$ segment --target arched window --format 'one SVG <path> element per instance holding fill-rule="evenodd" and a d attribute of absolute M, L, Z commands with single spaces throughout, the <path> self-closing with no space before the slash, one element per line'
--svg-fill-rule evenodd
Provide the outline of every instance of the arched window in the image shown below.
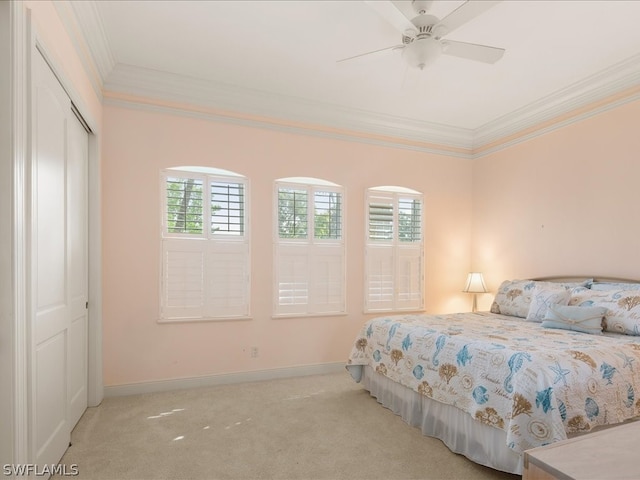
<path fill-rule="evenodd" d="M 423 198 L 421 193 L 404 187 L 388 186 L 368 188 L 366 195 L 366 232 L 365 253 L 366 257 L 365 288 L 365 312 L 413 310 L 422 310 L 424 306 L 424 284 Z"/>
<path fill-rule="evenodd" d="M 275 279 L 274 316 L 293 316 L 342 314 L 346 312 L 345 275 L 344 208 L 344 190 L 341 186 L 324 180 L 304 177 L 281 178 L 275 182 L 275 199 L 276 223 L 274 227 L 274 273 Z"/>
<path fill-rule="evenodd" d="M 240 318 L 249 317 L 250 251 L 248 230 L 248 183 L 245 177 L 236 173 L 220 169 L 187 166 L 167 169 L 161 173 L 162 210 L 161 321 L 168 321 Z"/>

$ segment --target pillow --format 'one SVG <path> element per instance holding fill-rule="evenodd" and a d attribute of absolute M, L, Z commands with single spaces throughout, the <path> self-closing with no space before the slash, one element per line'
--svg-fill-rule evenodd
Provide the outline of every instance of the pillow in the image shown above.
<path fill-rule="evenodd" d="M 558 305 L 550 304 L 546 313 L 541 327 L 563 329 L 592 334 L 601 334 L 603 329 L 603 319 L 607 311 L 606 307 L 586 307 L 563 305 Z"/>
<path fill-rule="evenodd" d="M 590 280 L 586 280 L 581 282 L 569 282 L 559 283 L 547 281 L 521 280 L 506 280 L 500 285 L 491 308 L 492 313 L 521 317 L 525 319 L 528 315 L 532 298 L 531 293 L 536 286 L 541 286 L 554 289 L 560 287 L 568 289 L 589 284 Z"/>
<path fill-rule="evenodd" d="M 591 306 L 593 303 L 593 298 L 597 296 L 606 296 L 606 292 L 598 292 L 586 287 L 576 287 L 570 290 L 571 294 L 570 298 L 569 305 L 580 306 Z"/>
<path fill-rule="evenodd" d="M 492 313 L 514 316 L 525 318 L 527 316 L 531 300 L 530 293 L 534 286 L 534 282 L 530 280 L 505 280 L 500 286 L 496 294 L 493 302 L 491 308 Z"/>
<path fill-rule="evenodd" d="M 526 319 L 527 321 L 542 322 L 545 316 L 548 307 L 552 304 L 567 305 L 571 295 L 571 291 L 562 286 L 556 286 L 552 288 L 547 288 L 541 284 L 537 284 L 532 292 L 530 307 Z"/>
<path fill-rule="evenodd" d="M 570 305 L 587 306 L 596 306 L 606 308 L 604 331 L 632 335 L 640 336 L 640 290 L 614 290 L 596 291 L 578 288 L 572 291 L 572 295 L 570 301 Z"/>
<path fill-rule="evenodd" d="M 625 283 L 603 282 L 594 282 L 590 288 L 595 291 L 614 290 L 640 290 L 640 283 Z"/>

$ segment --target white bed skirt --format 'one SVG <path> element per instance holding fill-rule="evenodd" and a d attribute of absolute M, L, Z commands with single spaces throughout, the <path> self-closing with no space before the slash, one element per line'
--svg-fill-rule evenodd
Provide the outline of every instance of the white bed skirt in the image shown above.
<path fill-rule="evenodd" d="M 399 416 L 410 425 L 421 429 L 423 435 L 440 438 L 451 451 L 465 456 L 476 463 L 498 470 L 520 475 L 523 468 L 523 456 L 508 448 L 506 442 L 506 432 L 476 421 L 467 413 L 455 407 L 431 399 L 397 383 L 377 373 L 368 366 L 348 365 L 347 369 L 355 380 L 363 385 L 378 402 Z"/>

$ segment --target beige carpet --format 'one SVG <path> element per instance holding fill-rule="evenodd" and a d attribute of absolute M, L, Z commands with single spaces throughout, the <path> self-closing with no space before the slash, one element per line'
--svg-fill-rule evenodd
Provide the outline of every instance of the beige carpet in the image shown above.
<path fill-rule="evenodd" d="M 439 440 L 426 437 L 379 404 L 345 372 L 341 373 L 123 397 L 108 398 L 98 407 L 88 409 L 72 434 L 72 445 L 60 462 L 67 465 L 78 464 L 80 479 L 414 479 L 490 479 L 515 480 L 521 478 L 483 467 L 449 451 Z"/>

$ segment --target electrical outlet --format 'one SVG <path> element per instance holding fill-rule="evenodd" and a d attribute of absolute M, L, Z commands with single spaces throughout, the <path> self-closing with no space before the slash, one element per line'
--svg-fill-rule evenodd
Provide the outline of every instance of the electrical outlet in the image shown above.
<path fill-rule="evenodd" d="M 253 346 L 250 351 L 251 357 L 252 358 L 257 358 L 259 354 L 259 350 L 257 346 Z"/>

